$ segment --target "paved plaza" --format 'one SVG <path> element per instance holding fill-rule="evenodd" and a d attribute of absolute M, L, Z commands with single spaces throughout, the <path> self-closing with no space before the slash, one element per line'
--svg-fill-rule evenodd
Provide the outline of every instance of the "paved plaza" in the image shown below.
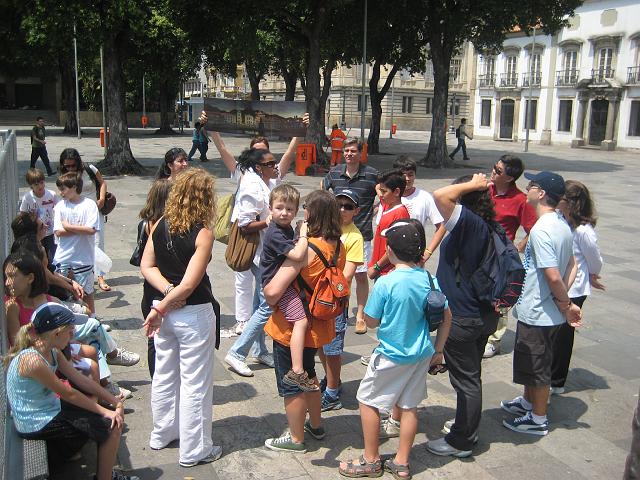
<path fill-rule="evenodd" d="M 447 478 L 498 479 L 511 480 L 519 478 L 620 479 L 630 444 L 630 425 L 640 383 L 640 331 L 636 315 L 640 300 L 640 272 L 635 263 L 640 254 L 637 193 L 640 189 L 640 156 L 638 151 L 603 152 L 598 150 L 532 145 L 528 154 L 522 153 L 522 144 L 478 140 L 467 142 L 471 159 L 458 169 L 439 170 L 419 169 L 417 185 L 430 191 L 448 183 L 456 176 L 477 171 L 489 173 L 498 156 L 508 152 L 519 154 L 529 170 L 555 170 L 566 178 L 583 181 L 593 192 L 599 215 L 597 231 L 605 265 L 601 278 L 608 291 L 595 291 L 584 306 L 584 326 L 577 335 L 566 394 L 552 399 L 549 414 L 551 432 L 545 437 L 522 435 L 503 428 L 501 421 L 509 416 L 500 409 L 499 402 L 519 394 L 521 389 L 512 383 L 512 354 L 515 326 L 512 318 L 499 355 L 483 362 L 483 412 L 479 441 L 471 458 L 436 457 L 425 450 L 426 439 L 438 439 L 444 422 L 454 416 L 455 396 L 446 374 L 428 378 L 429 396 L 419 409 L 419 430 L 411 457 L 411 469 L 415 479 Z M 344 357 L 342 410 L 322 414 L 328 436 L 322 441 L 307 439 L 308 454 L 300 455 L 273 452 L 262 446 L 266 438 L 280 435 L 287 426 L 282 401 L 278 396 L 273 371 L 258 364 L 250 364 L 256 376 L 246 379 L 229 372 L 222 360 L 235 338 L 223 338 L 214 362 L 213 443 L 222 445 L 223 457 L 214 463 L 189 469 L 178 467 L 178 446 L 155 452 L 147 447 L 151 428 L 150 383 L 146 360 L 146 338 L 142 335 L 140 305 L 143 284 L 138 270 L 128 262 L 136 240 L 137 215 L 144 202 L 153 173 L 147 176 L 107 177 L 109 189 L 117 195 L 118 205 L 106 223 L 106 252 L 113 260 L 113 269 L 107 277 L 113 291 L 96 293 L 97 314 L 113 327 L 113 334 L 119 344 L 140 354 L 143 360 L 133 368 L 114 367 L 116 380 L 135 394 L 126 404 L 126 428 L 117 460 L 122 469 L 145 479 L 338 479 L 338 460 L 360 456 L 363 443 L 355 392 L 365 371 L 359 356 L 369 353 L 375 344 L 375 330 L 359 336 L 348 330 Z M 222 305 L 222 329 L 229 328 L 234 324 L 233 273 L 224 262 L 224 246 L 216 242 L 208 271 L 216 297 Z M 157 166 L 170 146 L 191 147 L 190 133 L 168 137 L 157 137 L 137 129 L 132 131 L 131 148 L 137 159 L 147 167 Z M 381 154 L 370 157 L 370 164 L 382 170 L 390 167 L 396 153 L 412 153 L 419 159 L 426 150 L 426 132 L 401 132 L 395 139 L 381 138 Z M 102 154 L 95 129 L 82 139 L 58 135 L 52 128 L 47 139 L 48 152 L 53 161 L 64 147 L 77 147 L 85 161 L 98 162 Z M 89 479 L 95 470 L 95 454 L 92 446 L 84 448 L 84 458 L 54 473 L 54 479 Z M 206 164 L 194 163 L 218 175 L 216 188 L 221 196 L 235 189 L 214 149 L 209 151 L 214 160 Z M 25 191 L 23 176 L 29 165 L 28 129 L 23 129 L 18 139 L 21 194 Z M 318 187 L 319 177 L 298 177 L 291 173 L 285 178 L 305 194 Z M 247 138 L 224 136 L 235 155 L 248 145 Z M 398 439 L 389 439 L 381 444 L 382 454 L 395 452 Z M 287 144 L 274 141 L 273 152 L 283 153 Z M 435 273 L 438 258 L 432 258 L 426 267 Z M 54 178 L 49 178 L 46 185 L 55 189 Z M 449 137 L 451 147 L 456 139 Z"/>

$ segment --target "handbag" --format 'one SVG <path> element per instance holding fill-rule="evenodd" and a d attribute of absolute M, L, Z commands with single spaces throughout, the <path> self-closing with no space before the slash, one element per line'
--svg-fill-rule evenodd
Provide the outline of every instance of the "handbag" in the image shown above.
<path fill-rule="evenodd" d="M 139 267 L 141 263 L 141 259 L 148 239 L 147 226 L 147 220 L 141 220 L 138 225 L 137 243 L 135 248 L 129 261 L 131 265 Z"/>
<path fill-rule="evenodd" d="M 428 279 L 429 277 L 430 290 L 427 296 L 427 300 L 425 308 L 425 314 L 429 327 L 430 332 L 437 330 L 444 320 L 444 312 L 447 299 L 443 292 L 436 288 L 433 278 L 427 270 Z"/>
<path fill-rule="evenodd" d="M 243 233 L 236 220 L 231 227 L 228 244 L 225 253 L 225 259 L 229 267 L 236 272 L 240 272 L 249 270 L 253 262 L 260 240 L 260 236 L 259 232 L 248 233 L 248 234 Z"/>
<path fill-rule="evenodd" d="M 107 192 L 106 194 L 105 201 L 103 206 L 100 210 L 100 213 L 105 216 L 112 212 L 117 204 L 117 200 L 114 194 Z M 96 188 L 96 198 L 100 198 L 100 192 L 101 184 L 98 180 L 95 174 L 87 164 L 84 169 L 94 184 Z"/>
<path fill-rule="evenodd" d="M 231 228 L 231 218 L 235 203 L 237 191 L 235 193 L 224 196 L 218 203 L 218 213 L 219 215 L 216 221 L 215 228 L 215 239 L 221 243 L 228 244 Z"/>

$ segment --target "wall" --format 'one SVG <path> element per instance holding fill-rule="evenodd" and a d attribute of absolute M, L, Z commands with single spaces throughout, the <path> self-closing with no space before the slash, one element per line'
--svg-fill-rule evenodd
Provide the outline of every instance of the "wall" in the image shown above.
<path fill-rule="evenodd" d="M 102 111 L 80 111 L 80 123 L 81 127 L 102 127 Z M 127 118 L 128 126 L 131 128 L 142 128 L 141 120 L 142 112 L 127 112 Z M 149 120 L 148 128 L 159 128 L 160 124 L 160 112 L 147 112 L 146 114 Z M 64 126 L 67 116 L 67 111 L 61 111 L 59 114 L 59 124 Z M 170 114 L 170 120 L 174 119 Z"/>

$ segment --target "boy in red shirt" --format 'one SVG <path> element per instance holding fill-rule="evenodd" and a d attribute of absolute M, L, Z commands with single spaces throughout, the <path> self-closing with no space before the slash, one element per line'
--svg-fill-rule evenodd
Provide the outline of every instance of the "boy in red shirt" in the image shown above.
<path fill-rule="evenodd" d="M 379 208 L 382 208 L 382 215 L 375 231 L 372 256 L 368 267 L 368 274 L 369 278 L 374 279 L 391 271 L 394 267 L 390 262 L 386 253 L 387 239 L 380 234 L 385 230 L 395 221 L 399 219 L 406 219 L 410 218 L 408 210 L 402 203 L 401 199 L 406 187 L 406 181 L 403 174 L 398 170 L 391 170 L 381 173 L 378 177 L 378 182 L 376 189 L 380 200 L 380 204 Z"/>

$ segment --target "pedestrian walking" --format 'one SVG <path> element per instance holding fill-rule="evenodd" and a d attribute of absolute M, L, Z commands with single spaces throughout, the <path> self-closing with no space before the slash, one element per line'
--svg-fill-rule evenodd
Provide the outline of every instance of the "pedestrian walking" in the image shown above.
<path fill-rule="evenodd" d="M 465 137 L 471 139 L 473 138 L 466 131 L 466 125 L 467 119 L 462 117 L 459 127 L 455 130 L 457 141 L 457 146 L 454 150 L 449 156 L 451 160 L 455 160 L 454 157 L 459 150 L 462 149 L 463 156 L 463 160 L 467 161 L 471 159 L 467 156 Z"/>
<path fill-rule="evenodd" d="M 34 168 L 39 157 L 41 159 L 46 169 L 48 176 L 52 176 L 56 173 L 51 168 L 46 146 L 46 134 L 44 118 L 39 115 L 36 119 L 36 123 L 31 132 L 31 146 L 32 148 L 30 164 L 30 168 Z"/>

